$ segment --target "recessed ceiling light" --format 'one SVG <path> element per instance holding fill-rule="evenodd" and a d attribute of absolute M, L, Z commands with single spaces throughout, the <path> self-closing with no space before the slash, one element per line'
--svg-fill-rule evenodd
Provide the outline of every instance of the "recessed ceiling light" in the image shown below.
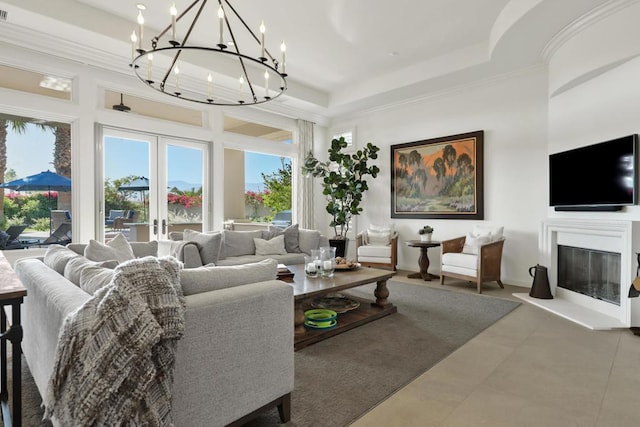
<path fill-rule="evenodd" d="M 146 5 L 145 5 L 141 3 L 137 3 L 136 6 L 139 10 L 146 10 Z"/>

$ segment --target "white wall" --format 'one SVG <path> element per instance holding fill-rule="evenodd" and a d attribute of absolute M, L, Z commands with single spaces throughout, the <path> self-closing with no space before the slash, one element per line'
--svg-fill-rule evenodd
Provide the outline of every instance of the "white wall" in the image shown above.
<path fill-rule="evenodd" d="M 371 223 L 380 224 L 393 222 L 400 234 L 398 268 L 417 270 L 418 250 L 406 246 L 405 241 L 417 238 L 417 229 L 426 223 L 435 227 L 434 239 L 439 240 L 463 235 L 470 231 L 476 221 L 465 220 L 411 219 L 391 219 L 390 174 L 390 145 L 479 130 L 484 130 L 484 185 L 485 223 L 504 225 L 506 240 L 503 257 L 503 279 L 506 283 L 527 286 L 532 283 L 527 269 L 538 262 L 538 232 L 540 223 L 546 215 L 547 186 L 546 182 L 547 146 L 547 91 L 546 70 L 542 68 L 528 69 L 519 74 L 484 82 L 433 98 L 363 114 L 359 117 L 333 123 L 333 127 L 355 125 L 357 129 L 357 144 L 361 147 L 370 141 L 381 148 L 377 164 L 382 171 L 372 184 L 363 204 L 364 212 L 358 220 L 358 229 L 363 230 Z M 431 271 L 439 271 L 439 250 L 430 249 Z"/>

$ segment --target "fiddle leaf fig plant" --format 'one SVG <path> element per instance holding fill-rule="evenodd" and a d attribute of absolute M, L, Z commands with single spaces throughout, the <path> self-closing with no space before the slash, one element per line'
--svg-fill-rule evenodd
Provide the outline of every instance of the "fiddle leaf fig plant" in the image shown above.
<path fill-rule="evenodd" d="M 360 214 L 363 210 L 360 204 L 364 194 L 369 188 L 365 178 L 369 175 L 375 179 L 380 170 L 376 165 L 369 165 L 368 161 L 377 159 L 379 148 L 369 142 L 364 149 L 358 150 L 352 154 L 341 152 L 348 146 L 343 136 L 332 140 L 331 145 L 328 151 L 329 157 L 328 162 L 322 162 L 315 158 L 312 152 L 307 153 L 301 172 L 307 176 L 321 177 L 323 192 L 327 200 L 326 211 L 331 215 L 332 219 L 329 225 L 333 227 L 336 239 L 345 239 L 352 216 Z"/>

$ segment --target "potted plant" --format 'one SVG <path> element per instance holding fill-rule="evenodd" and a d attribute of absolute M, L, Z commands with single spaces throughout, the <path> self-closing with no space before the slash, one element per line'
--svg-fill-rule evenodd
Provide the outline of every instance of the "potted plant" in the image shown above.
<path fill-rule="evenodd" d="M 315 158 L 310 151 L 306 157 L 302 169 L 303 174 L 314 177 L 321 177 L 323 192 L 327 200 L 326 210 L 331 216 L 330 226 L 334 228 L 334 238 L 330 240 L 330 244 L 336 247 L 336 255 L 344 257 L 346 253 L 347 235 L 352 217 L 361 213 L 363 209 L 360 205 L 364 194 L 369 188 L 365 178 L 369 175 L 374 179 L 379 172 L 379 168 L 374 165 L 368 166 L 369 159 L 377 159 L 378 147 L 368 142 L 365 148 L 351 154 L 341 152 L 348 146 L 343 136 L 332 140 L 331 145 L 328 151 L 329 157 L 328 162 L 322 162 Z"/>
<path fill-rule="evenodd" d="M 420 236 L 421 241 L 430 242 L 432 237 L 432 234 L 434 230 L 431 226 L 427 225 L 424 226 L 417 231 Z"/>

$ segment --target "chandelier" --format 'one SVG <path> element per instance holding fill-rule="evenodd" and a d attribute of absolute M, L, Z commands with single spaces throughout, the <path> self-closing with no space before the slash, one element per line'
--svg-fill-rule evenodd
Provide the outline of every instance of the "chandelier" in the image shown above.
<path fill-rule="evenodd" d="M 173 3 L 168 11 L 169 25 L 156 36 L 149 38 L 145 35 L 143 11 L 147 8 L 142 4 L 138 3 L 137 27 L 131 34 L 131 66 L 138 78 L 151 88 L 164 94 L 190 101 L 212 105 L 233 106 L 261 104 L 279 97 L 286 89 L 286 44 L 281 42 L 279 58 L 275 58 L 265 46 L 265 24 L 261 22 L 259 37 L 250 28 L 228 0 L 213 1 L 213 7 L 205 11 L 208 0 L 195 0 L 180 14 Z M 190 39 L 200 17 L 213 16 L 214 22 L 204 22 L 196 31 L 206 31 L 203 36 L 218 42 L 209 46 L 191 43 Z M 224 75 L 237 76 L 237 90 L 219 90 L 219 84 L 214 86 L 214 75 L 222 81 Z M 181 79 L 180 68 L 192 67 L 190 75 L 196 78 Z M 238 33 L 234 33 L 229 17 L 233 17 Z M 184 36 L 178 37 L 178 29 L 184 30 Z M 193 15 L 192 22 L 186 22 Z M 239 50 L 242 43 L 244 51 Z M 225 42 L 225 36 L 230 40 Z"/>

